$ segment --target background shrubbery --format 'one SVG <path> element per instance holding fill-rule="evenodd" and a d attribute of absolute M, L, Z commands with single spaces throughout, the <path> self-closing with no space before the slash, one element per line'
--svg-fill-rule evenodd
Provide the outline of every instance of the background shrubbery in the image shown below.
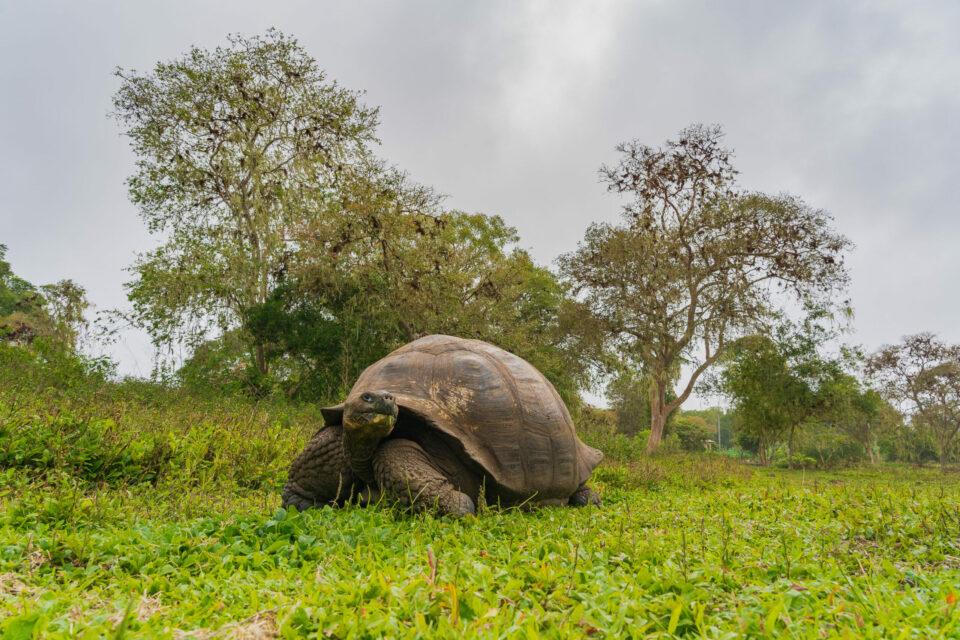
<path fill-rule="evenodd" d="M 278 488 L 285 479 L 287 464 L 323 422 L 316 406 L 252 401 L 239 395 L 215 398 L 190 394 L 184 390 L 141 381 L 108 382 L 95 364 L 57 349 L 34 351 L 0 343 L 0 468 L 22 468 L 40 477 L 55 472 L 65 473 L 87 484 L 172 483 L 202 487 L 229 486 Z"/>

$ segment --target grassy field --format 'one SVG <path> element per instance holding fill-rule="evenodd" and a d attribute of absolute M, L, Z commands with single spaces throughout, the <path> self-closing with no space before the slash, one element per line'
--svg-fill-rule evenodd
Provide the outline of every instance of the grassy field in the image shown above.
<path fill-rule="evenodd" d="M 609 454 L 595 476 L 605 506 L 585 509 L 489 510 L 461 522 L 407 514 L 388 506 L 288 513 L 279 508 L 278 492 L 288 461 L 317 425 L 313 411 L 159 397 L 154 401 L 135 389 L 109 394 L 0 394 L 0 628 L 6 638 L 113 637 L 207 638 L 330 637 L 784 637 L 915 638 L 960 637 L 960 477 L 933 470 L 897 468 L 812 473 L 760 470 L 720 456 L 641 457 L 638 444 L 613 435 L 592 440 Z"/>

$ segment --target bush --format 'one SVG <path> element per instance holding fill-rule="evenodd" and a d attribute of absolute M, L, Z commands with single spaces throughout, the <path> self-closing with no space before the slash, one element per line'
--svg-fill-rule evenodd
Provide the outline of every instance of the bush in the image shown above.
<path fill-rule="evenodd" d="M 703 451 L 707 449 L 707 443 L 715 441 L 716 433 L 702 417 L 681 414 L 676 417 L 670 430 L 670 435 L 678 440 L 680 448 L 685 451 L 692 452 Z"/>
<path fill-rule="evenodd" d="M 805 423 L 799 430 L 795 450 L 795 455 L 814 459 L 818 468 L 829 469 L 844 465 L 859 463 L 867 459 L 867 454 L 862 445 L 843 432 L 832 426 L 816 422 Z"/>
<path fill-rule="evenodd" d="M 629 436 L 618 432 L 612 433 L 597 431 L 590 431 L 582 432 L 578 431 L 579 436 L 585 443 L 602 451 L 607 461 L 619 461 L 624 462 L 638 459 L 645 456 L 646 444 L 647 440 L 638 436 Z"/>
<path fill-rule="evenodd" d="M 785 457 L 774 462 L 774 466 L 783 469 L 791 468 L 796 469 L 814 469 L 819 466 L 818 462 L 815 458 L 801 454 L 795 454 L 792 456 Z"/>
<path fill-rule="evenodd" d="M 617 420 L 616 413 L 612 410 L 599 408 L 584 404 L 579 409 L 574 419 L 576 425 L 577 431 L 582 437 L 587 434 L 613 435 L 617 430 Z"/>
<path fill-rule="evenodd" d="M 107 381 L 103 370 L 91 362 L 57 349 L 0 345 L 0 468 L 23 470 L 41 479 L 64 475 L 86 484 L 117 484 L 161 483 L 169 479 L 187 487 L 238 486 L 242 487 L 279 486 L 285 479 L 287 466 L 323 421 L 316 406 L 284 403 L 256 402 L 240 397 L 201 397 L 155 383 L 133 380 L 118 383 Z"/>
<path fill-rule="evenodd" d="M 101 386 L 112 371 L 112 365 L 108 360 L 88 358 L 77 354 L 48 338 L 41 337 L 36 339 L 28 346 L 21 346 L 0 342 L 0 388 L 9 394 L 33 395 L 50 389 L 77 394 L 89 393 Z"/>

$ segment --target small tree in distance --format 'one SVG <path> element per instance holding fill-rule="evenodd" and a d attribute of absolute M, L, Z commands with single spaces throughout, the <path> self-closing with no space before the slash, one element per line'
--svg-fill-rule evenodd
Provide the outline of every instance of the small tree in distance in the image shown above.
<path fill-rule="evenodd" d="M 867 360 L 867 374 L 879 384 L 885 395 L 904 409 L 915 426 L 928 429 L 934 437 L 941 467 L 945 467 L 960 430 L 960 346 L 947 344 L 931 333 L 922 333 L 905 337 L 900 345 L 885 345 Z"/>
<path fill-rule="evenodd" d="M 603 166 L 600 172 L 610 191 L 630 196 L 623 210 L 623 224 L 593 224 L 576 250 L 559 258 L 561 269 L 595 320 L 603 326 L 607 341 L 620 357 L 645 373 L 650 381 L 651 430 L 647 450 L 654 452 L 662 439 L 666 417 L 690 396 L 698 379 L 739 337 L 762 330 L 774 308 L 774 291 L 784 291 L 812 306 L 831 307 L 848 280 L 842 256 L 852 243 L 831 229 L 831 217 L 827 212 L 809 207 L 796 197 L 745 192 L 737 187 L 731 151 L 722 145 L 723 131 L 717 126 L 693 125 L 659 148 L 632 141 L 617 146 L 622 158 L 615 166 Z M 673 401 L 666 398 L 684 363 L 693 369 Z"/>

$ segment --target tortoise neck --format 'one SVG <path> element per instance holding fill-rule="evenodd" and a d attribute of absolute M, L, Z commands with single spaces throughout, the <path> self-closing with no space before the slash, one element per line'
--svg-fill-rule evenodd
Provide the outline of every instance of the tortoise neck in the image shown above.
<path fill-rule="evenodd" d="M 362 429 L 351 429 L 345 425 L 344 432 L 344 448 L 349 465 L 353 472 L 362 480 L 368 484 L 374 484 L 373 455 L 384 436 L 378 434 L 364 433 Z"/>

